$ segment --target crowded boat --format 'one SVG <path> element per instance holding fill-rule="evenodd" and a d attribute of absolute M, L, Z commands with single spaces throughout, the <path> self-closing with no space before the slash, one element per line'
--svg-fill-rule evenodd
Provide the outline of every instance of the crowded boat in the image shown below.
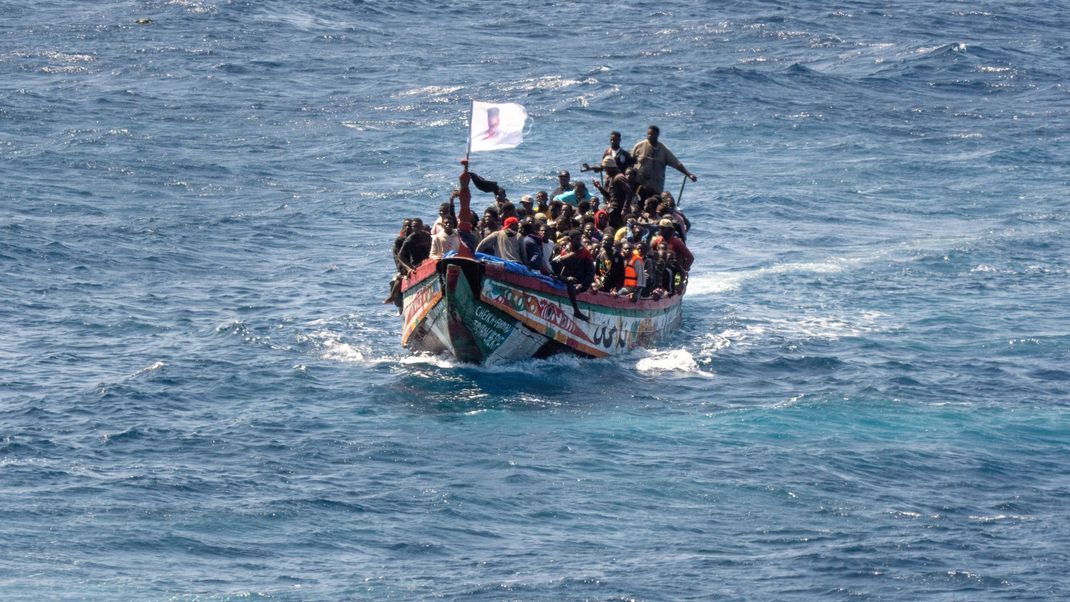
<path fill-rule="evenodd" d="M 658 299 L 678 294 L 684 289 L 694 257 L 686 243 L 690 223 L 672 194 L 664 189 L 665 167 L 672 167 L 693 181 L 697 179 L 659 139 L 660 129 L 652 125 L 630 152 L 620 147 L 621 133 L 611 132 L 608 146 L 597 164 L 581 164 L 580 173 L 593 173 L 590 189 L 581 179 L 573 179 L 569 170 L 559 170 L 555 188 L 521 195 L 518 204 L 510 200 L 506 190 L 497 183 L 466 170 L 465 174 L 476 189 L 494 197 L 480 215 L 468 209 L 467 182 L 440 205 L 437 217 L 428 225 L 421 217 L 404 218 L 392 250 L 398 273 L 392 281 L 391 294 L 383 303 L 395 303 L 401 308 L 400 281 L 426 261 L 464 252 L 486 259 L 497 259 L 522 265 L 532 272 L 565 283 L 571 291 L 615 295 L 635 302 L 643 298 Z M 462 213 L 457 213 L 457 200 L 462 200 Z"/>

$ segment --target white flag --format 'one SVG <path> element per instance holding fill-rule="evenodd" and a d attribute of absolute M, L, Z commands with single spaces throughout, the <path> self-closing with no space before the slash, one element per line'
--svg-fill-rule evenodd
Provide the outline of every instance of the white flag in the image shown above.
<path fill-rule="evenodd" d="M 514 103 L 492 103 L 473 101 L 470 129 L 469 148 L 470 152 L 490 151 L 513 148 L 523 142 L 523 131 L 528 114 L 522 105 Z"/>

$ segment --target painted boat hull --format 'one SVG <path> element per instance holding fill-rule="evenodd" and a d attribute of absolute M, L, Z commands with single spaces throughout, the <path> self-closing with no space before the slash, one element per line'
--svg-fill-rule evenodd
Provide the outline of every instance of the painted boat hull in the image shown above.
<path fill-rule="evenodd" d="M 561 285 L 497 262 L 451 256 L 436 262 L 430 260 L 422 264 L 402 281 L 403 345 L 415 351 L 449 354 L 464 362 L 491 364 L 568 353 L 597 358 L 624 352 L 639 346 L 649 346 L 678 326 L 682 317 L 682 294 L 656 300 L 643 299 L 633 303 L 630 299 L 608 294 L 580 293 L 575 299 L 586 320 L 576 317 L 567 292 Z"/>

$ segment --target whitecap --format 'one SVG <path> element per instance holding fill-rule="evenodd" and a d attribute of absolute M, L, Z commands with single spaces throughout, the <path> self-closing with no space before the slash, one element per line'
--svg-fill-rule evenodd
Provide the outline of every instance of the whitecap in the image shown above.
<path fill-rule="evenodd" d="M 648 350 L 648 355 L 639 359 L 634 367 L 641 372 L 658 374 L 662 373 L 675 372 L 694 374 L 706 377 L 713 378 L 713 374 L 701 370 L 697 362 L 689 351 L 682 349 L 672 349 L 670 350 Z"/>
<path fill-rule="evenodd" d="M 852 258 L 834 257 L 823 261 L 782 263 L 750 270 L 730 272 L 715 272 L 693 273 L 689 276 L 687 292 L 692 295 L 706 295 L 738 290 L 743 282 L 771 274 L 776 275 L 784 274 L 803 273 L 832 274 L 844 271 L 847 267 L 862 263 L 863 259 L 859 258 Z"/>
<path fill-rule="evenodd" d="M 885 322 L 886 314 L 876 311 L 863 311 L 855 317 L 842 317 L 815 315 L 807 316 L 796 316 L 767 320 L 767 324 L 775 332 L 787 338 L 796 339 L 836 340 L 845 337 L 854 337 L 887 330 L 892 327 Z"/>
<path fill-rule="evenodd" d="M 202 0 L 169 0 L 167 4 L 179 6 L 186 8 L 190 12 L 194 14 L 204 14 L 216 11 L 217 7 Z"/>
<path fill-rule="evenodd" d="M 39 56 L 58 62 L 91 62 L 96 60 L 95 56 L 88 54 L 84 54 L 64 53 L 56 51 L 45 51 Z"/>
<path fill-rule="evenodd" d="M 442 369 L 449 369 L 457 367 L 459 364 L 444 356 L 419 353 L 401 357 L 398 363 L 402 365 L 414 366 L 419 365 L 427 365 Z"/>
<path fill-rule="evenodd" d="M 582 80 L 566 78 L 559 75 L 550 75 L 535 78 L 527 78 L 512 82 L 503 83 L 499 87 L 502 91 L 509 92 L 529 92 L 539 90 L 560 90 L 582 84 L 594 84 L 599 80 L 589 77 Z"/>
<path fill-rule="evenodd" d="M 798 394 L 784 401 L 773 404 L 772 408 L 777 409 L 781 409 L 791 407 L 795 405 L 804 399 L 805 394 Z"/>
<path fill-rule="evenodd" d="M 1028 521 L 1033 519 L 1034 517 L 1027 515 L 1007 515 L 999 514 L 990 516 L 978 515 L 970 515 L 969 519 L 973 521 L 984 523 L 989 523 L 1007 521 Z"/>
<path fill-rule="evenodd" d="M 166 363 L 162 361 L 156 361 L 150 365 L 137 371 L 130 376 L 133 378 L 146 374 L 158 371 L 165 367 Z"/>
<path fill-rule="evenodd" d="M 367 359 L 363 351 L 351 344 L 343 341 L 341 335 L 328 330 L 319 330 L 307 335 L 297 335 L 298 342 L 308 342 L 313 344 L 319 352 L 321 359 L 333 361 L 356 363 L 364 363 Z"/>
<path fill-rule="evenodd" d="M 689 276 L 687 289 L 688 295 L 707 295 L 738 290 L 742 281 L 748 277 L 747 273 L 741 272 L 707 272 L 697 274 L 693 273 Z"/>
<path fill-rule="evenodd" d="M 427 96 L 439 96 L 451 94 L 461 90 L 465 87 L 461 85 L 447 86 L 440 86 L 430 85 L 422 87 L 406 90 L 398 93 L 393 96 L 398 97 Z"/>
<path fill-rule="evenodd" d="M 741 329 L 734 328 L 725 330 L 718 333 L 707 333 L 700 352 L 700 357 L 707 361 L 715 354 L 734 345 L 738 346 L 746 341 L 760 338 L 766 331 L 765 327 L 757 325 L 748 325 Z"/>

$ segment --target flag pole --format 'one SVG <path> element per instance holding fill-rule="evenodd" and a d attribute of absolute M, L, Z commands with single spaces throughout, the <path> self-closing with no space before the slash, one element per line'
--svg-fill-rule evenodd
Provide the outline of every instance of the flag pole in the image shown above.
<path fill-rule="evenodd" d="M 466 163 L 469 161 L 470 152 L 471 148 L 471 135 L 472 125 L 474 117 L 474 99 L 471 101 L 470 108 L 468 130 L 465 159 Z"/>
<path fill-rule="evenodd" d="M 461 252 L 463 256 L 474 257 L 475 245 L 472 231 L 473 227 L 470 207 L 471 195 L 469 188 L 470 175 L 468 169 L 471 144 L 471 124 L 474 113 L 474 98 L 470 107 L 470 114 L 465 158 L 461 162 L 463 170 L 459 178 L 460 186 L 458 190 L 458 198 L 460 202 L 460 211 L 458 217 L 458 230 L 462 235 L 464 242 L 461 246 Z"/>

